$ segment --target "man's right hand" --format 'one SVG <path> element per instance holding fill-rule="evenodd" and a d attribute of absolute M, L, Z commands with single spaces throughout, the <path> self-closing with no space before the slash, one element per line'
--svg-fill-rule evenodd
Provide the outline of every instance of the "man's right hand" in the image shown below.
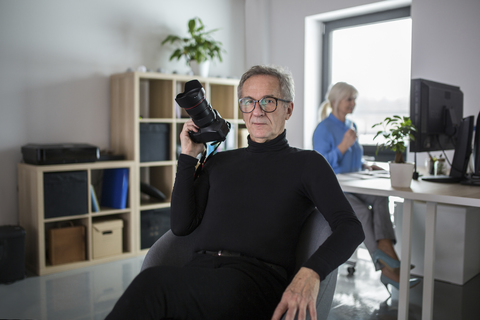
<path fill-rule="evenodd" d="M 203 143 L 196 143 L 192 141 L 188 133 L 189 131 L 198 132 L 199 127 L 194 124 L 193 120 L 189 119 L 184 125 L 181 134 L 180 132 L 181 149 L 181 153 L 194 157 L 203 152 L 205 147 Z"/>

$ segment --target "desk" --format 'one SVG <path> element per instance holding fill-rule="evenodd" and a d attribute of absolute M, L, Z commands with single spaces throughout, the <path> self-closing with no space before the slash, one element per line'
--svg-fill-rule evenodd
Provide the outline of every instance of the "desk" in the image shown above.
<path fill-rule="evenodd" d="M 400 197 L 404 199 L 402 231 L 402 240 L 400 280 L 398 320 L 408 320 L 409 298 L 410 260 L 411 246 L 411 226 L 413 201 L 417 200 L 426 202 L 425 258 L 423 286 L 422 319 L 433 319 L 433 302 L 435 246 L 436 208 L 438 203 L 465 206 L 480 207 L 480 187 L 465 186 L 458 184 L 448 184 L 427 182 L 419 180 L 413 180 L 410 188 L 392 188 L 389 179 L 381 178 L 353 179 L 347 174 L 339 174 L 338 179 L 344 192 Z"/>

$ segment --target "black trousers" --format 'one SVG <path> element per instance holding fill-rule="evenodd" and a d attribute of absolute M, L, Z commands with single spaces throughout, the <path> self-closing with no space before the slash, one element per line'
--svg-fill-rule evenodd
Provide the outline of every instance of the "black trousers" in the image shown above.
<path fill-rule="evenodd" d="M 255 259 L 246 257 L 224 257 L 199 254 L 183 268 L 163 266 L 146 269 L 135 278 L 117 302 L 112 311 L 105 319 L 157 319 L 191 320 L 195 319 L 214 320 L 257 319 L 262 320 L 270 319 L 287 285 L 287 280 L 263 263 Z"/>

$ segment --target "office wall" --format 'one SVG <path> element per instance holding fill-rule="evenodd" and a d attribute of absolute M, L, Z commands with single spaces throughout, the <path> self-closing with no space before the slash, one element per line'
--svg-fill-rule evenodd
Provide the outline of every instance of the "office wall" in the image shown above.
<path fill-rule="evenodd" d="M 480 79 L 480 65 L 477 57 L 480 50 L 480 21 L 477 17 L 480 13 L 480 0 L 411 0 L 412 28 L 412 77 L 422 77 L 461 86 L 465 100 L 464 115 L 477 115 L 480 109 L 476 101 L 478 86 Z M 246 65 L 261 62 L 286 66 L 292 71 L 296 82 L 296 94 L 294 114 L 287 124 L 288 139 L 292 145 L 303 147 L 311 147 L 311 133 L 304 134 L 304 122 L 313 121 L 316 119 L 305 115 L 304 105 L 308 105 L 309 101 L 304 101 L 304 90 L 306 85 L 304 82 L 305 68 L 316 68 L 315 64 L 305 66 L 305 39 L 304 35 L 305 25 L 305 17 L 322 14 L 326 16 L 335 14 L 346 16 L 355 12 L 354 8 L 371 7 L 394 4 L 403 1 L 331 0 L 304 0 L 300 1 L 278 0 L 246 0 L 246 12 L 255 11 L 255 6 L 264 11 L 268 8 L 269 16 L 265 19 L 269 24 L 259 23 L 258 19 L 252 20 L 256 15 L 246 15 L 247 58 Z M 267 41 L 270 45 L 263 55 L 249 53 L 253 50 L 262 50 L 260 43 Z M 260 34 L 268 34 L 268 38 L 258 39 Z M 255 25 L 255 29 L 248 30 L 248 25 Z M 311 97 L 307 99 L 316 99 L 314 106 L 320 97 Z M 267 28 L 266 33 L 258 29 Z M 422 164 L 423 155 L 419 155 Z M 410 154 L 409 160 L 413 160 Z"/>
<path fill-rule="evenodd" d="M 0 225 L 17 223 L 17 188 L 16 165 L 21 159 L 20 146 L 29 143 L 43 143 L 82 142 L 94 144 L 104 149 L 109 147 L 109 76 L 114 73 L 123 72 L 129 67 L 135 68 L 142 65 L 154 70 L 161 66 L 170 72 L 175 70 L 182 74 L 189 70 L 183 62 L 168 62 L 172 50 L 161 46 L 160 42 L 169 34 L 187 35 L 187 21 L 195 16 L 201 17 L 208 29 L 221 28 L 215 35 L 225 46 L 227 52 L 223 63 L 217 62 L 211 66 L 211 75 L 239 77 L 244 70 L 244 0 L 204 0 L 200 1 L 140 0 L 65 1 L 61 0 L 24 1 L 4 0 L 0 2 Z"/>
<path fill-rule="evenodd" d="M 296 95 L 293 115 L 287 122 L 287 137 L 291 146 L 304 147 L 304 99 L 305 78 L 304 68 L 317 68 L 320 73 L 319 66 L 313 65 L 305 66 L 305 18 L 310 16 L 377 3 L 384 1 L 354 0 L 302 0 L 298 1 L 284 0 L 246 0 L 246 62 L 247 66 L 259 63 L 273 64 L 287 67 L 293 74 L 295 81 Z M 254 12 L 262 12 L 263 19 L 258 18 L 259 14 Z M 311 116 L 309 121 L 316 121 Z M 269 43 L 269 47 L 265 47 L 265 43 Z M 318 107 L 319 102 L 313 104 Z M 322 40 L 319 38 L 312 41 Z"/>
<path fill-rule="evenodd" d="M 0 3 L 0 225 L 17 223 L 16 165 L 21 159 L 20 146 L 29 143 L 89 142 L 104 148 L 109 147 L 109 75 L 143 64 L 152 69 L 163 67 L 171 71 L 186 72 L 187 68 L 182 63 L 168 62 L 169 52 L 158 43 L 168 34 L 185 32 L 187 19 L 199 14 L 209 28 L 223 28 L 217 35 L 228 51 L 224 63 L 212 65 L 212 75 L 240 76 L 246 67 L 259 63 L 285 65 L 292 71 L 296 82 L 296 94 L 294 115 L 287 124 L 288 138 L 293 146 L 303 147 L 310 137 L 304 135 L 304 75 L 305 17 L 356 7 L 392 1 L 346 0 L 214 0 L 192 1 L 147 0 L 133 1 L 126 0 L 76 1 L 47 0 L 32 2 L 5 0 Z M 412 56 L 412 77 L 420 77 L 460 85 L 465 95 L 465 115 L 477 114 L 479 109 L 475 100 L 480 71 L 476 56 L 480 49 L 480 21 L 476 18 L 480 12 L 480 0 L 412 0 L 413 35 Z"/>
<path fill-rule="evenodd" d="M 480 79 L 480 64 L 478 60 L 480 49 L 480 1 L 476 0 L 413 0 L 411 15 L 412 15 L 412 78 L 423 78 L 458 86 L 462 89 L 464 96 L 464 116 L 474 115 L 476 120 L 480 110 L 480 105 L 478 101 L 478 95 Z M 427 157 L 427 153 L 418 153 L 416 162 L 422 165 Z M 453 151 L 447 151 L 448 159 L 453 160 Z M 413 155 L 410 155 L 410 160 L 413 161 Z M 432 153 L 438 156 L 440 152 Z"/>

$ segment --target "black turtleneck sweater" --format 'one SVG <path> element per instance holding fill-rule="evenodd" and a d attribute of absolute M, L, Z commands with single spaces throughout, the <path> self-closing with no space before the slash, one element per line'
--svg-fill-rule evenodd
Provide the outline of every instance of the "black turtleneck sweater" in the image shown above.
<path fill-rule="evenodd" d="M 198 178 L 194 180 L 194 173 L 198 159 L 182 154 L 179 158 L 176 178 L 171 201 L 171 227 L 173 233 L 180 236 L 198 232 L 197 250 L 225 250 L 236 252 L 284 267 L 292 275 L 295 262 L 295 251 L 302 225 L 315 206 L 328 221 L 333 233 L 303 266 L 315 270 L 322 280 L 332 271 L 348 259 L 364 238 L 362 227 L 349 203 L 346 199 L 328 162 L 316 151 L 298 149 L 289 146 L 285 132 L 275 139 L 264 143 L 255 143 L 249 139 L 247 148 L 221 152 L 210 157 Z"/>

